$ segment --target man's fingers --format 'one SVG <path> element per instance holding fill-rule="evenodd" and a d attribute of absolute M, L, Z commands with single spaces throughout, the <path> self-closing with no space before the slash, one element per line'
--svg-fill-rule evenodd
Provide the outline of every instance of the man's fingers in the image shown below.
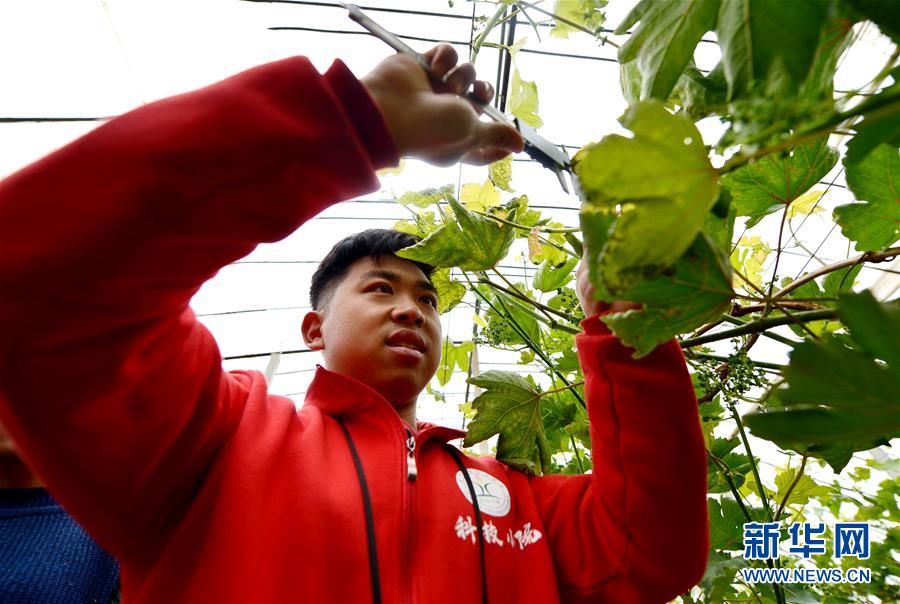
<path fill-rule="evenodd" d="M 475 69 L 473 65 L 469 63 L 465 63 L 456 66 L 447 74 L 445 91 L 458 95 L 464 95 L 471 87 L 475 81 L 476 75 Z"/>
<path fill-rule="evenodd" d="M 441 79 L 457 65 L 458 59 L 458 55 L 455 49 L 451 46 L 447 44 L 440 44 L 427 52 L 426 51 L 425 56 L 429 61 L 432 74 L 438 79 Z"/>
<path fill-rule="evenodd" d="M 477 135 L 476 139 L 478 148 L 492 148 L 505 150 L 508 153 L 512 153 L 521 152 L 524 148 L 524 140 L 520 134 L 513 126 L 497 122 L 479 122 Z"/>
<path fill-rule="evenodd" d="M 474 81 L 474 86 L 473 91 L 476 97 L 486 104 L 491 102 L 494 96 L 494 87 L 489 83 L 482 80 Z"/>

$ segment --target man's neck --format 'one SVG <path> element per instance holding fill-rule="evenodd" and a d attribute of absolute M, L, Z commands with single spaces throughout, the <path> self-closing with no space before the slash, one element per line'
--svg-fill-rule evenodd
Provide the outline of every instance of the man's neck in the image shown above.
<path fill-rule="evenodd" d="M 408 426 L 414 430 L 417 430 L 416 415 L 417 400 L 414 400 L 402 406 L 396 406 L 395 409 L 400 417 Z"/>

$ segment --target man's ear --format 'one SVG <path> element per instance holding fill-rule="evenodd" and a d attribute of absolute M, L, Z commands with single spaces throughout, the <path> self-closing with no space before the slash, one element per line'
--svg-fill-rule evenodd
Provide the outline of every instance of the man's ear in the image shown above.
<path fill-rule="evenodd" d="M 313 310 L 306 313 L 303 319 L 301 329 L 304 341 L 311 350 L 324 350 L 325 347 L 322 330 L 323 317 L 320 311 Z"/>

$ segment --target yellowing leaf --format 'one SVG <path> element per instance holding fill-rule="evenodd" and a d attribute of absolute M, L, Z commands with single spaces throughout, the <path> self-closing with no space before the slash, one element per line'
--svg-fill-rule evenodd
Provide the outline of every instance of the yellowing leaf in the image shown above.
<path fill-rule="evenodd" d="M 658 274 L 677 260 L 693 243 L 718 195 L 718 175 L 711 165 L 699 131 L 689 119 L 669 113 L 658 101 L 646 101 L 628 109 L 619 121 L 635 133 L 632 138 L 610 134 L 599 142 L 585 147 L 575 156 L 575 169 L 587 198 L 582 215 L 592 207 L 608 213 L 603 222 L 603 232 L 587 235 L 592 282 L 616 295 L 645 279 Z M 615 214 L 617 205 L 622 210 Z"/>
<path fill-rule="evenodd" d="M 438 300 L 438 312 L 442 314 L 450 310 L 458 304 L 464 296 L 466 291 L 465 287 L 461 282 L 455 281 L 450 278 L 450 269 L 439 269 L 433 272 L 430 279 L 437 290 Z"/>
<path fill-rule="evenodd" d="M 539 105 L 538 91 L 535 83 L 521 79 L 518 69 L 514 69 L 511 80 L 508 102 L 508 109 L 513 115 L 532 127 L 538 128 L 544 124 L 538 115 Z"/>
<path fill-rule="evenodd" d="M 556 0 L 553 11 L 555 15 L 591 31 L 596 35 L 600 33 L 605 17 L 600 9 L 607 5 L 608 0 Z M 551 36 L 556 38 L 567 39 L 570 33 L 577 32 L 581 30 L 557 18 L 551 32 Z"/>
<path fill-rule="evenodd" d="M 789 219 L 799 216 L 805 216 L 812 213 L 821 213 L 825 210 L 817 204 L 825 191 L 811 190 L 795 199 L 789 206 L 787 211 Z"/>
<path fill-rule="evenodd" d="M 470 341 L 463 342 L 456 346 L 446 337 L 441 344 L 441 362 L 435 375 L 440 385 L 444 387 L 451 378 L 455 367 L 464 373 L 468 372 L 469 364 L 469 355 L 474 349 L 474 344 Z"/>
<path fill-rule="evenodd" d="M 498 188 L 508 192 L 514 192 L 510 185 L 512 174 L 512 156 L 510 155 L 503 159 L 489 165 L 489 177 L 491 182 Z"/>
<path fill-rule="evenodd" d="M 486 180 L 483 184 L 469 183 L 462 185 L 460 193 L 460 200 L 467 209 L 474 211 L 485 212 L 489 208 L 500 204 L 500 192 L 490 180 Z"/>
<path fill-rule="evenodd" d="M 507 253 L 515 235 L 513 227 L 501 224 L 489 218 L 474 214 L 465 208 L 451 196 L 448 201 L 453 212 L 453 216 L 447 216 L 442 226 L 415 245 L 401 250 L 395 254 L 399 257 L 421 262 L 437 267 L 457 267 L 469 271 L 486 270 L 495 266 Z"/>
<path fill-rule="evenodd" d="M 404 205 L 413 205 L 417 207 L 424 208 L 444 200 L 453 195 L 453 186 L 449 184 L 438 188 L 430 188 L 419 191 L 411 191 L 403 194 L 397 201 Z"/>
<path fill-rule="evenodd" d="M 731 255 L 731 262 L 733 267 L 750 280 L 750 282 L 758 287 L 762 287 L 762 275 L 764 268 L 764 262 L 772 250 L 759 236 L 748 236 L 744 235 L 735 247 Z M 744 281 L 738 277 L 740 283 Z"/>

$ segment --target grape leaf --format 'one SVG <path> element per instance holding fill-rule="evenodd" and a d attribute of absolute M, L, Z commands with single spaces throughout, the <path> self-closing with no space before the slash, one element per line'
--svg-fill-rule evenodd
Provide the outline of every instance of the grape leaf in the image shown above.
<path fill-rule="evenodd" d="M 533 282 L 534 288 L 544 292 L 549 292 L 557 290 L 568 282 L 571 274 L 578 262 L 577 258 L 571 258 L 560 266 L 554 266 L 549 261 L 545 261 L 534 275 Z"/>
<path fill-rule="evenodd" d="M 537 87 L 535 83 L 530 81 L 522 80 L 517 69 L 515 69 L 512 74 L 508 99 L 508 109 L 513 115 L 532 127 L 538 128 L 544 124 L 538 115 L 539 105 L 539 100 Z"/>
<path fill-rule="evenodd" d="M 740 216 L 748 216 L 747 228 L 752 227 L 766 215 L 788 206 L 823 178 L 835 164 L 839 154 L 827 145 L 823 140 L 795 146 L 788 156 L 780 157 L 773 153 L 723 176 L 722 182 L 732 195 L 732 205 Z"/>
<path fill-rule="evenodd" d="M 720 61 L 706 76 L 700 72 L 691 62 L 685 69 L 677 82 L 672 92 L 672 97 L 683 109 L 686 114 L 695 121 L 711 115 L 724 113 L 726 108 L 727 85 L 724 75 L 724 69 Z"/>
<path fill-rule="evenodd" d="M 730 0 L 721 3 L 716 30 L 723 61 L 729 99 L 754 96 L 772 98 L 795 96 L 811 69 L 827 14 L 819 0 L 795 0 L 787 3 L 782 0 Z"/>
<path fill-rule="evenodd" d="M 775 477 L 776 492 L 775 496 L 775 500 L 779 502 L 785 501 L 785 505 L 804 505 L 813 497 L 818 497 L 826 495 L 830 492 L 828 487 L 818 484 L 806 474 L 802 475 L 793 487 L 791 487 L 797 477 L 797 468 L 787 468 L 777 473 Z M 787 493 L 790 488 L 790 494 Z"/>
<path fill-rule="evenodd" d="M 512 174 L 512 156 L 510 155 L 505 158 L 489 165 L 489 180 L 498 188 L 508 192 L 514 192 L 510 185 Z"/>
<path fill-rule="evenodd" d="M 554 14 L 594 32 L 596 36 L 600 32 L 606 16 L 599 10 L 607 5 L 608 0 L 556 0 L 554 7 Z M 569 34 L 580 30 L 558 19 L 551 31 L 551 37 L 567 39 Z"/>
<path fill-rule="evenodd" d="M 876 23 L 883 34 L 891 37 L 894 42 L 900 44 L 900 11 L 898 11 L 896 3 L 883 0 L 843 0 L 861 14 L 864 18 L 872 21 Z"/>
<path fill-rule="evenodd" d="M 688 119 L 670 113 L 657 101 L 646 101 L 628 109 L 619 121 L 634 132 L 633 138 L 609 134 L 599 142 L 582 148 L 575 157 L 575 169 L 587 198 L 583 213 L 596 206 L 610 212 L 621 203 L 621 211 L 615 218 L 613 226 L 604 234 L 604 249 L 590 248 L 597 235 L 585 235 L 596 271 L 593 277 L 615 296 L 637 282 L 657 274 L 677 260 L 694 241 L 718 195 L 718 175 L 710 164 L 700 133 Z"/>
<path fill-rule="evenodd" d="M 854 294 L 841 294 L 838 304 L 839 317 L 850 330 L 849 337 L 843 338 L 827 335 L 816 341 L 805 341 L 796 345 L 790 356 L 790 363 L 783 373 L 788 387 L 776 393 L 778 406 L 769 407 L 766 412 L 745 417 L 746 423 L 756 436 L 770 440 L 781 446 L 823 457 L 839 472 L 850 456 L 836 449 L 842 447 L 850 452 L 870 448 L 900 434 L 900 339 L 900 308 L 895 304 L 878 304 L 868 291 Z"/>
<path fill-rule="evenodd" d="M 460 200 L 466 208 L 470 210 L 483 212 L 493 206 L 499 205 L 500 201 L 500 192 L 488 178 L 483 184 L 469 183 L 462 185 L 460 193 Z"/>
<path fill-rule="evenodd" d="M 430 280 L 437 290 L 438 300 L 438 313 L 442 314 L 454 308 L 463 298 L 466 292 L 465 286 L 460 282 L 450 279 L 450 269 L 438 269 L 432 273 Z"/>
<path fill-rule="evenodd" d="M 417 261 L 437 267 L 456 267 L 471 271 L 484 270 L 494 267 L 507 253 L 515 235 L 513 227 L 501 224 L 492 219 L 470 212 L 451 196 L 449 202 L 455 218 L 448 216 L 441 227 L 413 246 L 400 250 L 395 254 L 399 257 Z"/>
<path fill-rule="evenodd" d="M 454 188 L 453 185 L 448 184 L 438 188 L 430 188 L 419 191 L 412 191 L 404 193 L 397 201 L 404 205 L 413 205 L 417 207 L 424 208 L 442 201 L 446 200 L 453 195 Z"/>
<path fill-rule="evenodd" d="M 847 184 L 858 200 L 866 203 L 858 203 L 839 206 L 834 209 L 833 214 L 845 237 L 854 242 L 858 251 L 879 250 L 892 244 L 900 238 L 900 150 L 883 143 L 858 163 L 845 163 Z"/>
<path fill-rule="evenodd" d="M 723 497 L 719 500 L 708 497 L 710 549 L 721 550 L 737 550 L 742 549 L 743 537 L 743 523 L 747 521 L 738 503 L 730 497 Z"/>
<path fill-rule="evenodd" d="M 448 338 L 445 338 L 441 346 L 441 361 L 435 376 L 441 386 L 445 386 L 452 376 L 455 367 L 464 373 L 468 372 L 469 366 L 469 355 L 474 349 L 474 344 L 470 341 L 463 342 L 458 345 L 454 345 Z"/>
<path fill-rule="evenodd" d="M 523 377 L 513 372 L 489 371 L 469 378 L 468 382 L 485 390 L 471 403 L 476 412 L 475 418 L 468 424 L 464 446 L 471 446 L 499 433 L 496 457 L 501 461 L 524 472 L 532 474 L 549 471 L 550 455 L 544 431 L 541 409 L 541 395 L 536 388 Z"/>
<path fill-rule="evenodd" d="M 886 111 L 882 110 L 865 116 L 854 128 L 856 133 L 852 140 L 847 144 L 847 152 L 844 159 L 844 166 L 857 164 L 882 143 L 888 144 L 894 147 L 900 147 L 900 111 Z M 900 103 L 900 66 L 891 71 L 895 83 L 869 99 L 863 104 L 875 107 Z"/>
<path fill-rule="evenodd" d="M 645 305 L 642 309 L 604 315 L 601 318 L 624 344 L 635 349 L 634 357 L 638 358 L 650 353 L 657 345 L 670 339 L 674 336 L 692 330 L 729 309 L 733 294 L 729 269 L 722 260 L 709 239 L 702 233 L 683 257 L 661 275 L 638 284 L 625 292 L 622 298 Z"/>
<path fill-rule="evenodd" d="M 714 28 L 719 7 L 719 0 L 670 0 L 666 2 L 655 0 L 642 0 L 626 17 L 616 30 L 615 34 L 623 34 L 639 20 L 639 25 L 619 51 L 619 62 L 625 64 L 634 60 L 641 77 L 641 99 L 652 98 L 666 101 L 686 67 L 692 59 L 695 47 L 704 34 Z"/>
<path fill-rule="evenodd" d="M 748 562 L 739 556 L 731 557 L 713 550 L 710 554 L 704 575 L 699 585 L 704 591 L 704 602 L 711 604 L 719 604 L 725 601 L 732 601 L 736 598 L 730 597 L 737 594 L 733 585 L 737 571 L 748 566 Z"/>

